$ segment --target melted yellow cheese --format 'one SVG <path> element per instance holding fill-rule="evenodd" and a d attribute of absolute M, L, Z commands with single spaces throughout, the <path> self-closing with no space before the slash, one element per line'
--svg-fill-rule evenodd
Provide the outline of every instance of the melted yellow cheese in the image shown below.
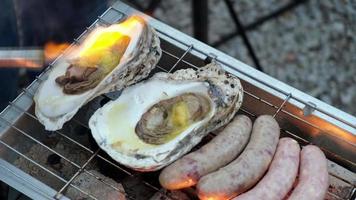
<path fill-rule="evenodd" d="M 172 109 L 172 113 L 171 117 L 173 125 L 178 128 L 179 127 L 185 127 L 188 125 L 189 121 L 189 113 L 188 108 L 185 102 L 181 101 L 173 105 Z"/>
<path fill-rule="evenodd" d="M 145 143 L 138 138 L 134 131 L 135 131 L 135 127 L 129 122 L 130 118 L 126 118 L 128 117 L 120 113 L 125 113 L 124 110 L 129 109 L 129 105 L 123 104 L 115 104 L 110 110 L 108 113 L 107 117 L 108 129 L 108 139 L 113 147 L 114 148 L 118 148 L 123 149 L 118 146 L 126 146 L 131 148 L 129 149 L 137 149 L 150 148 L 154 146 L 149 144 Z M 117 130 L 120 130 L 124 132 L 117 132 Z"/>
<path fill-rule="evenodd" d="M 170 141 L 186 130 L 189 126 L 190 124 L 188 107 L 185 102 L 181 101 L 179 102 L 178 102 L 172 106 L 172 110 L 170 118 L 172 125 L 173 123 L 174 128 L 172 132 L 166 135 L 165 141 L 166 143 Z"/>

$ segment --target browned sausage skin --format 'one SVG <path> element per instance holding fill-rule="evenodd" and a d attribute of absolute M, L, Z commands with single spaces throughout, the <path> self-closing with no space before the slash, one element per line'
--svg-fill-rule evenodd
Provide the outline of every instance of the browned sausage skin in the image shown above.
<path fill-rule="evenodd" d="M 279 140 L 276 152 L 267 173 L 263 178 L 257 185 L 247 192 L 241 195 L 234 198 L 233 200 L 254 200 L 258 199 L 269 200 L 282 200 L 290 190 L 296 178 L 298 172 L 300 152 L 300 148 L 298 143 L 294 139 L 288 138 L 283 138 Z"/>
<path fill-rule="evenodd" d="M 238 115 L 215 137 L 208 143 L 195 152 L 188 154 L 164 169 L 159 176 L 159 181 L 164 188 L 174 190 L 192 186 L 196 184 L 201 177 L 220 168 L 233 160 L 243 149 L 246 145 L 248 141 L 252 127 L 252 121 L 246 116 L 242 115 Z"/>
<path fill-rule="evenodd" d="M 317 146 L 312 145 L 308 145 L 302 148 L 301 155 L 301 161 L 300 165 L 299 176 L 297 185 L 290 196 L 289 196 L 288 200 L 323 200 L 326 194 L 329 184 L 328 177 L 327 162 L 326 158 L 324 154 Z"/>
<path fill-rule="evenodd" d="M 254 124 L 250 140 L 246 148 L 237 159 L 232 162 L 231 163 L 215 172 L 209 174 L 201 178 L 197 185 L 198 196 L 203 200 L 210 199 L 229 199 L 244 192 L 250 188 L 263 176 L 269 165 L 275 152 L 278 143 L 280 132 L 279 125 L 273 117 L 268 115 L 262 115 L 257 118 Z"/>

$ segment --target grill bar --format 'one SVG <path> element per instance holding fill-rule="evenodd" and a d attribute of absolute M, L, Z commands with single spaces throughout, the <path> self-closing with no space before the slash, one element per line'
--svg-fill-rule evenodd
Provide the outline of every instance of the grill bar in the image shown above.
<path fill-rule="evenodd" d="M 277 109 L 274 115 L 273 114 L 274 118 L 279 112 L 283 111 L 283 106 L 287 103 L 291 96 L 291 94 L 286 97 L 279 107 L 275 106 L 260 98 L 254 95 L 247 92 L 244 93 L 252 96 L 270 106 Z M 93 153 L 93 151 L 82 145 L 64 134 L 59 131 L 55 131 L 62 136 L 67 138 L 68 139 L 72 142 L 78 145 L 87 151 L 91 153 Z M 28 112 L 20 108 L 11 102 L 10 101 L 10 105 L 19 110 L 32 118 L 36 120 L 38 120 L 35 116 Z M 301 140 L 306 143 L 310 144 L 310 142 L 288 131 L 284 130 L 281 130 L 293 137 Z M 121 170 L 125 170 L 124 169 L 113 163 L 104 158 L 99 155 L 97 155 L 100 159 L 100 157 L 106 162 L 107 162 L 112 165 Z M 330 175 L 335 177 L 351 185 L 355 186 L 347 180 L 344 179 L 336 174 L 330 173 Z M 243 108 L 241 108 L 242 111 L 251 116 L 255 118 L 257 117 L 257 116 L 249 112 Z M 90 128 L 86 125 L 77 120 L 73 119 L 73 120 L 81 126 L 83 126 L 88 129 Z M 144 183 L 146 184 L 157 191 L 161 191 L 156 187 L 152 185 L 147 182 Z M 24 89 L 26 95 L 27 95 L 31 98 L 33 97 L 33 93 L 32 95 L 28 90 Z M 36 140 L 32 137 L 29 137 L 32 139 L 38 142 L 43 146 L 45 146 L 45 145 Z M 73 164 L 73 162 L 66 158 L 64 158 L 64 159 L 72 164 Z M 125 171 L 128 175 L 133 176 L 135 176 L 134 175 L 127 171 Z M 109 187 L 115 188 L 113 185 L 106 183 Z M 343 198 L 337 196 L 334 194 L 332 195 L 338 198 L 338 199 L 342 199 Z M 95 177 L 94 175 L 87 171 L 86 172 Z M 119 192 L 124 192 L 120 190 L 116 188 Z M 323 149 L 323 151 L 328 151 L 325 149 Z M 52 152 L 56 153 L 55 151 L 51 150 Z M 29 134 L 23 133 L 27 135 Z M 166 197 L 170 198 L 169 196 Z M 62 157 L 60 154 L 59 155 Z M 97 177 L 96 178 L 99 180 Z"/>
<path fill-rule="evenodd" d="M 66 183 L 58 192 L 55 196 L 56 199 L 60 199 L 60 198 L 62 194 L 61 194 L 73 181 L 83 170 L 95 156 L 99 153 L 100 149 L 99 149 L 97 150 L 96 150 L 94 154 L 92 154 L 88 160 L 84 163 L 82 167 L 80 167 L 78 171 L 72 176 L 70 180 L 66 182 Z"/>
<path fill-rule="evenodd" d="M 66 182 L 66 180 L 49 170 L 45 167 L 39 164 L 35 161 L 30 158 L 17 150 L 10 145 L 1 140 L 0 141 L 1 144 L 17 154 L 33 164 L 45 171 L 59 180 L 63 182 Z M 91 199 L 96 199 L 96 198 L 86 192 L 82 190 L 78 187 L 74 185 L 71 184 L 72 187 L 81 192 L 89 197 L 93 198 Z M 31 184 L 30 181 L 29 184 Z M 11 171 L 10 169 L 9 171 Z"/>
<path fill-rule="evenodd" d="M 82 167 L 72 161 L 61 154 L 52 149 L 38 140 L 27 134 L 27 133 L 13 125 L 6 120 L 0 116 L 0 120 L 1 119 L 7 123 L 11 128 L 13 128 L 27 137 L 34 141 L 38 144 L 55 154 L 59 156 L 66 161 L 73 165 L 79 169 Z M 99 181 L 110 187 L 119 192 L 124 193 L 126 193 L 125 192 L 118 188 L 110 184 L 103 180 L 102 180 L 89 171 L 85 169 L 83 169 L 85 173 L 86 173 L 95 178 Z M 62 133 L 58 131 L 58 135 L 59 134 L 67 139 L 83 148 L 91 153 L 95 153 L 94 152 Z M 18 110 L 25 113 L 28 117 L 29 116 L 37 121 L 38 119 L 30 113 L 20 108 L 11 102 L 9 104 Z M 82 122 L 76 121 L 77 123 L 81 123 Z M 35 161 L 31 159 L 33 163 Z M 130 198 L 130 197 L 128 198 L 133 199 L 132 197 Z M 81 124 L 80 124 L 80 125 L 84 126 Z"/>
<path fill-rule="evenodd" d="M 2 117 L 0 115 L 0 119 L 5 122 L 9 126 L 14 129 L 18 132 L 35 142 L 35 143 L 40 145 L 51 152 L 56 154 L 66 161 L 78 168 L 80 168 L 81 167 L 77 164 L 73 162 L 64 156 L 57 152 L 52 149 L 38 140 L 28 134 L 24 131 L 11 124 L 11 123 Z"/>
<path fill-rule="evenodd" d="M 180 62 L 187 54 L 188 53 L 190 52 L 193 47 L 193 45 L 189 45 L 189 46 L 178 60 L 170 69 L 168 72 L 171 73 L 176 67 Z"/>
<path fill-rule="evenodd" d="M 186 64 L 195 69 L 199 69 L 200 68 L 195 65 L 191 63 L 186 61 L 183 59 L 181 59 L 181 63 L 182 61 L 185 65 Z M 169 55 L 169 56 L 179 60 L 180 58 L 163 49 L 162 48 L 162 52 L 165 54 Z M 165 70 L 167 69 L 162 69 Z"/>
<path fill-rule="evenodd" d="M 134 178 L 134 174 L 131 173 L 119 166 L 113 163 L 100 155 L 94 155 L 96 156 L 105 162 L 106 162 L 130 176 Z M 71 180 L 72 182 L 76 176 L 79 175 L 82 170 L 80 170 L 81 167 L 63 156 L 48 147 L 42 143 L 40 141 L 36 140 L 42 147 L 43 146 L 47 149 L 63 158 L 67 161 L 79 168 L 79 173 Z M 79 146 L 85 150 L 93 154 L 95 154 L 93 151 L 81 144 L 57 130 L 56 133 L 70 141 Z M 11 104 L 15 109 L 19 110 L 28 116 L 37 121 L 39 119 L 32 114 L 15 105 L 14 103 L 10 102 L 10 106 Z M 126 193 L 125 192 L 106 182 L 100 179 L 93 174 L 88 171 L 84 169 L 84 171 L 95 178 L 99 181 L 111 187 L 120 192 Z M 145 181 L 143 181 L 144 184 L 160 193 L 166 197 L 174 200 L 172 197 L 168 196 L 160 190 L 160 189 Z M 77 120 L 73 119 L 71 119 L 79 125 L 87 129 L 89 129 L 90 128 L 86 125 Z M 26 94 L 29 98 L 33 98 L 33 94 L 30 93 L 27 89 L 23 89 L 25 95 Z M 135 199 L 131 197 L 127 195 L 130 199 Z M 87 162 L 91 160 L 93 158 L 90 158 Z M 34 140 L 35 140 L 33 137 L 29 137 Z M 18 130 L 22 132 L 24 131 L 20 130 Z M 29 134 L 23 133 L 27 135 Z"/>
<path fill-rule="evenodd" d="M 275 118 L 277 114 L 281 111 L 285 104 L 287 103 L 291 96 L 291 94 L 288 94 L 288 95 L 284 100 L 277 110 L 273 116 L 273 118 Z"/>

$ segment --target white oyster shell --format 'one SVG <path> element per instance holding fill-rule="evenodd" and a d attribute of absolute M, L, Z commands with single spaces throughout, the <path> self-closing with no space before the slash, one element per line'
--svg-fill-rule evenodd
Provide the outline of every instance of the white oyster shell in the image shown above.
<path fill-rule="evenodd" d="M 56 84 L 55 79 L 59 76 L 64 74 L 69 65 L 67 58 L 58 60 L 51 70 L 46 80 L 41 83 L 34 97 L 35 105 L 35 113 L 39 120 L 45 127 L 46 130 L 56 130 L 61 129 L 64 123 L 72 118 L 81 107 L 94 98 L 104 93 L 118 90 L 135 83 L 148 76 L 148 75 L 158 62 L 161 56 L 160 42 L 155 30 L 146 23 L 138 23 L 135 27 L 134 34 L 129 35 L 131 38 L 130 42 L 119 64 L 94 88 L 80 94 L 70 94 L 70 95 L 63 93 L 62 88 Z"/>
<path fill-rule="evenodd" d="M 156 73 L 153 77 L 148 80 L 126 88 L 118 99 L 109 102 L 93 114 L 89 121 L 89 126 L 95 140 L 101 148 L 109 154 L 113 159 L 126 166 L 141 171 L 152 171 L 157 170 L 167 165 L 185 154 L 201 141 L 202 138 L 212 131 L 229 122 L 235 114 L 242 104 L 243 90 L 238 78 L 222 70 L 217 63 L 212 63 L 197 70 L 189 69 L 179 70 L 172 74 L 168 73 Z M 191 125 L 185 130 L 173 139 L 164 144 L 156 145 L 146 143 L 139 138 L 135 132 L 135 127 L 143 114 L 153 105 L 164 100 L 184 94 L 185 93 L 197 93 L 207 95 L 211 102 L 212 108 L 205 118 Z"/>

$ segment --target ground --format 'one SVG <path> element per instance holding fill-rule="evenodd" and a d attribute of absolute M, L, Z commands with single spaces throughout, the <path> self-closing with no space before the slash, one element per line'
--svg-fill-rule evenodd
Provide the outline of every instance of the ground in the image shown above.
<path fill-rule="evenodd" d="M 353 115 L 356 115 L 356 71 L 356 1 L 348 0 L 310 0 L 305 3 L 286 13 L 261 25 L 254 30 L 248 32 L 248 36 L 264 70 L 268 74 L 325 102 Z M 156 18 L 190 35 L 192 34 L 191 11 L 191 0 L 166 0 L 161 2 L 154 14 Z M 250 24 L 258 18 L 273 11 L 286 4 L 292 0 L 233 0 L 235 9 L 244 25 Z M 232 32 L 235 28 L 223 0 L 209 0 L 209 43 L 216 41 L 223 35 Z M 237 37 L 216 48 L 252 66 L 254 66 L 240 37 Z"/>

